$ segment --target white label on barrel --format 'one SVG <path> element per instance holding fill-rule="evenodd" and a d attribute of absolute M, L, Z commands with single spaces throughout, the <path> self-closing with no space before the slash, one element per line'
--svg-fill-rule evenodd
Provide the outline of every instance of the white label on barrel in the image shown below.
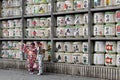
<path fill-rule="evenodd" d="M 65 24 L 69 25 L 73 25 L 74 23 L 74 19 L 75 19 L 73 15 L 67 15 L 65 18 Z"/>
<path fill-rule="evenodd" d="M 83 1 L 81 0 L 74 0 L 74 7 L 75 11 L 77 9 L 82 9 L 83 7 Z"/>
<path fill-rule="evenodd" d="M 73 10 L 73 0 L 68 0 L 70 1 L 67 0 L 65 1 L 64 10 Z"/>
<path fill-rule="evenodd" d="M 62 42 L 56 42 L 56 45 L 57 51 L 65 51 L 63 50 L 64 46 L 63 47 L 64 43 Z"/>
<path fill-rule="evenodd" d="M 83 24 L 83 20 L 82 22 L 83 18 L 83 15 L 79 14 L 81 15 L 75 15 L 74 25 L 75 24 Z"/>
<path fill-rule="evenodd" d="M 94 16 L 94 23 L 104 23 L 104 14 L 102 13 L 95 13 Z"/>
<path fill-rule="evenodd" d="M 84 26 L 83 29 L 83 35 L 84 37 L 88 36 L 88 26 Z"/>
<path fill-rule="evenodd" d="M 118 54 L 116 60 L 116 65 L 119 66 L 120 66 L 120 54 Z"/>
<path fill-rule="evenodd" d="M 83 42 L 82 47 L 82 49 L 84 53 L 88 52 L 88 42 Z"/>
<path fill-rule="evenodd" d="M 117 41 L 117 53 L 120 53 L 120 41 Z"/>
<path fill-rule="evenodd" d="M 60 27 L 62 28 L 58 27 L 56 31 L 56 36 L 60 37 L 64 37 L 65 35 L 65 28 Z"/>
<path fill-rule="evenodd" d="M 82 63 L 82 59 L 83 55 L 82 57 L 83 54 L 81 53 L 74 53 L 72 56 L 74 64 L 75 63 Z"/>
<path fill-rule="evenodd" d="M 104 30 L 104 35 L 107 36 L 115 36 L 115 24 L 106 24 Z"/>
<path fill-rule="evenodd" d="M 120 11 L 116 11 L 116 22 L 120 22 Z"/>
<path fill-rule="evenodd" d="M 103 7 L 104 5 L 104 0 L 94 0 L 94 7 Z"/>
<path fill-rule="evenodd" d="M 103 64 L 103 66 L 105 62 L 105 58 L 104 54 L 101 54 L 97 53 L 95 54 L 94 55 L 94 64 Z"/>
<path fill-rule="evenodd" d="M 117 5 L 120 5 L 120 0 L 115 0 L 115 4 Z"/>
<path fill-rule="evenodd" d="M 118 50 L 116 50 L 117 46 L 116 42 L 112 41 L 114 42 L 110 41 L 112 42 L 108 41 L 106 43 L 106 52 L 114 53 Z"/>
<path fill-rule="evenodd" d="M 82 61 L 83 64 L 88 64 L 88 54 L 83 54 Z"/>
<path fill-rule="evenodd" d="M 101 41 L 96 41 L 95 44 L 95 52 L 105 52 L 105 42 Z"/>
<path fill-rule="evenodd" d="M 88 23 L 88 14 L 84 14 L 83 17 L 83 23 L 86 24 Z"/>
<path fill-rule="evenodd" d="M 104 34 L 104 25 L 94 25 L 94 36 L 103 36 Z"/>
<path fill-rule="evenodd" d="M 67 52 L 73 52 L 72 43 L 70 42 L 65 42 L 64 45 L 64 51 Z"/>
<path fill-rule="evenodd" d="M 74 32 L 74 28 L 70 27 L 69 27 L 65 29 L 65 36 L 68 37 L 73 37 Z"/>
<path fill-rule="evenodd" d="M 83 0 L 83 8 L 88 8 L 88 0 Z"/>
<path fill-rule="evenodd" d="M 59 17 L 57 17 L 57 26 L 64 26 L 65 24 L 65 17 L 63 16 Z"/>
<path fill-rule="evenodd" d="M 116 26 L 116 35 L 119 36 L 120 36 L 120 26 L 119 22 Z"/>
<path fill-rule="evenodd" d="M 60 2 L 57 2 L 57 6 L 56 11 L 63 11 L 65 6 L 64 7 L 65 3 L 64 1 Z"/>
<path fill-rule="evenodd" d="M 114 12 L 109 12 L 111 13 L 107 12 L 109 13 L 105 13 L 105 22 L 107 23 L 111 23 L 115 22 L 115 16 Z"/>
<path fill-rule="evenodd" d="M 116 54 L 105 54 L 105 65 L 116 65 Z"/>

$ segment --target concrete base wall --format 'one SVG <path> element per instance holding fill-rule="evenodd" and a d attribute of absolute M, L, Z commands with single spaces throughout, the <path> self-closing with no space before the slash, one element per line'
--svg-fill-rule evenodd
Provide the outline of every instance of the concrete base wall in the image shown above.
<path fill-rule="evenodd" d="M 116 67 L 99 66 L 91 66 L 85 65 L 75 64 L 59 63 L 55 63 L 45 62 L 44 67 L 44 71 L 47 72 L 53 73 L 66 74 L 75 75 L 89 77 L 93 77 L 105 79 L 114 80 L 120 80 L 120 68 Z M 10 68 L 25 69 L 25 61 L 13 60 L 4 59 L 0 59 L 0 68 L 5 69 Z"/>

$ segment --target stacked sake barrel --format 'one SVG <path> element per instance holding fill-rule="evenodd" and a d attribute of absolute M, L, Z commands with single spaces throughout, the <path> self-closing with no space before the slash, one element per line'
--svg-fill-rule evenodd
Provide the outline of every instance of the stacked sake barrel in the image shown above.
<path fill-rule="evenodd" d="M 26 7 L 25 11 L 26 15 L 30 15 L 39 14 L 49 13 L 51 9 L 51 5 L 50 0 L 27 0 L 26 3 Z"/>
<path fill-rule="evenodd" d="M 88 0 L 57 0 L 56 3 L 56 11 L 59 12 L 67 11 L 71 11 L 76 10 L 74 11 L 78 10 L 76 11 L 83 9 L 87 9 L 88 7 Z"/>
<path fill-rule="evenodd" d="M 120 49 L 120 41 L 105 41 L 107 42 L 103 41 L 96 41 L 95 44 L 94 52 L 95 50 L 94 57 L 94 64 L 96 65 L 100 65 L 115 66 L 120 66 L 120 60 L 119 62 L 120 57 L 120 53 L 119 55 Z"/>
<path fill-rule="evenodd" d="M 27 24 L 26 33 L 26 37 L 29 38 L 46 38 L 50 37 L 50 30 L 51 32 L 50 27 L 51 23 L 50 25 L 51 21 L 51 18 L 47 18 L 41 17 L 43 18 L 33 18 L 27 19 Z"/>
<path fill-rule="evenodd" d="M 57 61 L 59 62 L 74 63 L 78 63 L 87 64 L 88 62 L 88 53 L 87 55 L 88 51 L 88 46 L 87 42 L 56 42 L 56 50 L 57 48 L 56 57 Z"/>
<path fill-rule="evenodd" d="M 106 7 L 119 6 L 120 5 L 120 1 L 118 0 L 94 0 L 94 8 Z"/>
<path fill-rule="evenodd" d="M 56 37 L 61 38 L 74 38 L 87 37 L 88 35 L 88 14 L 86 13 L 84 14 L 78 14 L 72 15 L 58 16 L 57 19 L 57 26 L 56 33 Z"/>
<path fill-rule="evenodd" d="M 22 36 L 22 23 L 21 19 L 16 19 L 14 20 L 10 20 L 2 21 L 2 25 L 1 29 L 2 31 L 2 38 L 21 38 Z"/>
<path fill-rule="evenodd" d="M 22 13 L 21 4 L 21 0 L 4 0 L 2 1 L 2 5 L 1 16 L 3 17 L 7 17 L 20 16 Z"/>
<path fill-rule="evenodd" d="M 15 41 L 2 41 L 1 48 L 2 46 L 1 53 L 1 57 L 4 58 L 9 58 L 12 59 L 10 58 L 15 59 L 20 59 L 21 55 L 21 42 Z"/>

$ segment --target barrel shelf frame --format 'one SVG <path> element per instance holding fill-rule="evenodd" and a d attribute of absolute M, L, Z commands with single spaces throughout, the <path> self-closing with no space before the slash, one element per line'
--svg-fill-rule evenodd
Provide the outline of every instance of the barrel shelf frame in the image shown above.
<path fill-rule="evenodd" d="M 120 6 L 107 7 L 99 8 L 93 8 L 92 5 L 92 0 L 89 0 L 89 5 L 88 9 L 75 11 L 61 12 L 57 12 L 53 11 L 56 9 L 54 9 L 55 7 L 54 2 L 57 0 L 51 0 L 51 6 L 52 4 L 51 11 L 50 13 L 41 14 L 29 15 L 25 15 L 25 2 L 24 0 L 20 0 L 22 1 L 22 6 L 21 4 L 22 9 L 22 13 L 21 16 L 9 17 L 0 17 L 0 25 L 1 27 L 1 22 L 5 20 L 11 20 L 18 19 L 22 19 L 22 37 L 20 38 L 0 38 L 0 43 L 1 45 L 2 41 L 21 41 L 22 43 L 28 41 L 51 41 L 52 48 L 51 51 L 52 58 L 52 62 L 54 62 L 55 58 L 55 45 L 56 41 L 87 41 L 88 43 L 88 53 L 89 51 L 88 57 L 89 61 L 87 67 L 86 66 L 87 65 L 83 65 L 75 64 L 77 65 L 66 63 L 47 63 L 45 64 L 50 66 L 48 66 L 45 68 L 52 68 L 54 67 L 50 67 L 56 65 L 58 70 L 58 67 L 59 69 L 58 65 L 65 67 L 67 65 L 69 65 L 75 69 L 76 67 L 76 69 L 80 66 L 81 66 L 83 67 L 79 69 L 81 70 L 83 69 L 87 72 L 88 69 L 90 73 L 91 68 L 92 69 L 94 70 L 91 71 L 95 72 L 96 69 L 96 72 L 100 70 L 96 68 L 99 68 L 103 70 L 101 73 L 103 72 L 104 74 L 104 68 L 111 68 L 111 70 L 114 69 L 112 70 L 116 69 L 116 72 L 118 68 L 120 73 L 120 69 L 117 67 L 100 66 L 96 66 L 92 64 L 93 62 L 92 58 L 93 52 L 93 45 L 94 41 L 119 41 L 120 39 L 119 37 L 92 37 L 93 32 L 93 28 L 92 24 L 93 24 L 92 20 L 91 20 L 93 16 L 92 14 L 96 12 L 113 11 L 120 10 Z M 88 37 L 86 38 L 82 37 L 84 38 L 56 38 L 55 35 L 55 31 L 56 23 L 55 25 L 56 18 L 57 16 L 66 15 L 76 14 L 80 14 L 81 13 L 88 13 Z M 51 34 L 50 38 L 25 38 L 25 35 L 26 19 L 31 18 L 35 18 L 37 17 L 51 17 L 51 27 L 50 25 L 51 30 Z M 89 77 L 92 75 L 92 77 L 97 77 L 93 75 L 95 74 L 91 74 Z M 21 58 L 21 62 L 22 61 L 24 62 L 23 58 Z M 101 76 L 98 75 L 99 78 L 101 78 Z M 86 75 L 81 75 L 84 76 L 88 76 Z M 10 60 L 8 59 L 8 61 L 12 61 Z M 120 74 L 116 75 L 119 76 Z M 54 70 L 53 68 L 53 73 L 54 71 Z M 104 76 L 102 77 L 103 79 L 104 77 Z M 50 64 L 55 64 L 53 65 Z M 77 74 L 76 71 L 75 73 Z M 93 69 L 95 68 L 95 70 Z M 65 73 L 67 73 L 66 71 Z M 97 75 L 96 73 L 95 75 Z M 118 80 L 117 78 L 116 80 Z M 2 0 L 0 1 L 1 2 Z M 85 70 L 84 68 L 85 67 Z"/>
<path fill-rule="evenodd" d="M 23 18 L 21 16 L 17 16 L 15 17 L 6 17 L 0 18 L 0 21 L 7 20 L 19 19 Z"/>

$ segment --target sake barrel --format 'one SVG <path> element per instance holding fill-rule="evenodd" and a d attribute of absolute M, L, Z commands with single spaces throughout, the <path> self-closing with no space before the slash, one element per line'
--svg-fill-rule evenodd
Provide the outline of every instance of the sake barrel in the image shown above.
<path fill-rule="evenodd" d="M 38 18 L 33 18 L 32 23 L 33 27 L 39 27 L 40 25 L 40 19 Z"/>
<path fill-rule="evenodd" d="M 28 13 L 30 15 L 34 14 L 34 6 L 32 5 L 27 5 L 25 11 L 25 12 L 28 16 Z"/>
<path fill-rule="evenodd" d="M 120 5 L 120 0 L 115 0 L 115 5 Z"/>
<path fill-rule="evenodd" d="M 83 1 L 81 0 L 74 0 L 74 10 L 78 10 L 83 9 Z"/>
<path fill-rule="evenodd" d="M 94 13 L 94 21 L 95 25 L 97 23 L 104 23 L 104 13 L 100 12 L 96 13 Z"/>
<path fill-rule="evenodd" d="M 115 33 L 116 29 L 115 24 L 106 24 L 104 28 L 104 33 L 105 37 L 114 37 L 116 33 L 116 31 Z"/>
<path fill-rule="evenodd" d="M 82 63 L 84 64 L 88 64 L 88 54 L 83 54 L 82 59 Z"/>
<path fill-rule="evenodd" d="M 48 27 L 48 25 L 47 18 L 40 18 L 40 25 L 42 28 L 47 27 Z"/>
<path fill-rule="evenodd" d="M 33 23 L 32 25 L 33 19 L 27 19 L 27 27 L 33 27 Z"/>
<path fill-rule="evenodd" d="M 74 52 L 82 52 L 82 42 L 73 42 L 73 48 Z"/>
<path fill-rule="evenodd" d="M 58 52 L 60 52 L 64 51 L 64 42 L 56 42 L 56 48 Z"/>
<path fill-rule="evenodd" d="M 75 25 L 77 26 L 73 26 L 75 27 L 74 32 L 74 37 L 76 38 L 83 37 L 83 26 L 81 25 Z"/>
<path fill-rule="evenodd" d="M 64 60 L 63 58 L 64 62 L 69 63 L 73 63 L 72 55 L 74 54 L 71 53 L 65 53 L 64 56 Z"/>
<path fill-rule="evenodd" d="M 15 29 L 16 28 L 22 28 L 22 19 L 17 19 L 13 21 Z"/>
<path fill-rule="evenodd" d="M 117 41 L 117 53 L 120 53 L 120 41 Z"/>
<path fill-rule="evenodd" d="M 27 28 L 26 31 L 26 37 L 32 37 L 33 35 L 32 34 L 33 30 L 31 28 Z"/>
<path fill-rule="evenodd" d="M 79 24 L 77 25 L 82 24 L 83 24 L 83 15 L 81 14 L 76 14 L 75 17 L 74 24 L 76 25 Z"/>
<path fill-rule="evenodd" d="M 65 1 L 63 0 L 59 0 L 61 1 L 57 1 L 56 4 L 57 8 L 56 6 L 56 11 L 59 12 L 64 11 L 65 3 Z"/>
<path fill-rule="evenodd" d="M 32 11 L 33 9 L 33 14 L 39 14 L 40 8 L 39 9 L 40 5 L 33 5 L 32 9 L 33 7 Z"/>
<path fill-rule="evenodd" d="M 64 10 L 69 11 L 73 10 L 74 8 L 73 4 L 73 0 L 65 0 L 64 9 Z"/>
<path fill-rule="evenodd" d="M 16 52 L 15 57 L 16 59 L 20 59 L 21 57 L 21 51 L 17 50 L 15 50 L 15 54 Z"/>
<path fill-rule="evenodd" d="M 33 4 L 33 0 L 27 0 L 27 2 L 26 0 L 27 4 Z"/>
<path fill-rule="evenodd" d="M 116 54 L 105 54 L 105 65 L 111 66 L 115 66 L 116 64 Z"/>
<path fill-rule="evenodd" d="M 105 53 L 105 42 L 103 41 L 95 41 L 95 48 L 94 46 L 95 52 L 97 52 Z"/>
<path fill-rule="evenodd" d="M 63 27 L 58 27 L 56 31 L 56 36 L 59 37 L 65 37 L 65 28 Z"/>
<path fill-rule="evenodd" d="M 115 5 L 115 0 L 104 0 L 104 5 L 107 6 L 111 6 Z"/>
<path fill-rule="evenodd" d="M 1 55 L 2 53 L 1 57 L 4 58 L 8 58 L 8 55 L 7 50 L 1 50 Z"/>
<path fill-rule="evenodd" d="M 117 23 L 116 26 L 116 36 L 119 37 L 120 35 L 120 23 Z"/>
<path fill-rule="evenodd" d="M 94 34 L 92 34 L 96 37 L 103 37 L 104 35 L 104 25 L 102 24 L 96 24 L 98 25 L 94 25 Z"/>
<path fill-rule="evenodd" d="M 12 37 L 14 37 L 14 33 L 15 35 L 14 29 L 8 29 L 10 39 Z"/>
<path fill-rule="evenodd" d="M 94 8 L 99 7 L 104 7 L 104 0 L 94 0 Z"/>
<path fill-rule="evenodd" d="M 116 53 L 117 51 L 117 45 L 115 41 L 106 41 L 105 47 L 106 51 L 106 52 L 111 53 Z"/>
<path fill-rule="evenodd" d="M 57 17 L 57 26 L 65 26 L 66 25 L 65 22 L 65 17 L 64 16 L 61 16 Z"/>
<path fill-rule="evenodd" d="M 48 46 L 46 41 L 42 41 L 39 43 L 42 43 L 42 48 L 46 50 L 47 50 L 47 46 Z"/>
<path fill-rule="evenodd" d="M 88 6 L 89 0 L 83 0 L 83 8 L 88 8 Z"/>
<path fill-rule="evenodd" d="M 48 17 L 47 19 L 48 27 L 51 27 L 51 17 Z"/>
<path fill-rule="evenodd" d="M 68 25 L 74 25 L 74 19 L 75 19 L 74 15 L 66 15 L 65 18 L 65 24 Z"/>
<path fill-rule="evenodd" d="M 2 41 L 1 49 L 2 48 L 3 49 L 7 49 L 8 48 L 7 43 L 6 41 Z"/>
<path fill-rule="evenodd" d="M 14 29 L 15 35 L 15 37 L 22 37 L 22 30 L 20 28 L 16 28 Z"/>
<path fill-rule="evenodd" d="M 116 22 L 120 22 L 120 11 L 116 11 L 115 16 Z"/>
<path fill-rule="evenodd" d="M 51 28 L 46 28 L 46 33 L 48 33 L 44 35 L 48 38 L 52 37 L 51 36 Z"/>
<path fill-rule="evenodd" d="M 22 1 L 18 0 L 13 0 L 13 6 L 16 6 L 14 7 L 20 6 Z"/>
<path fill-rule="evenodd" d="M 48 4 L 40 4 L 39 7 L 39 13 L 42 14 L 49 12 L 48 11 Z"/>
<path fill-rule="evenodd" d="M 73 52 L 72 42 L 64 42 L 64 51 L 67 52 Z"/>
<path fill-rule="evenodd" d="M 83 24 L 88 24 L 88 13 L 87 13 L 83 15 Z"/>
<path fill-rule="evenodd" d="M 55 54 L 56 56 L 57 61 L 60 62 L 65 62 L 64 58 L 64 54 L 66 53 L 61 53 L 59 52 Z"/>
<path fill-rule="evenodd" d="M 92 62 L 96 65 L 104 65 L 105 63 L 105 54 L 97 53 L 95 53 L 94 56 L 94 62 Z"/>
<path fill-rule="evenodd" d="M 8 21 L 2 21 L 2 27 L 0 28 L 8 28 Z"/>
<path fill-rule="evenodd" d="M 83 42 L 82 45 L 82 50 L 84 53 L 88 53 L 88 42 Z"/>
<path fill-rule="evenodd" d="M 83 35 L 84 37 L 88 37 L 88 25 L 84 25 L 83 30 Z"/>
<path fill-rule="evenodd" d="M 48 3 L 48 11 L 50 14 L 51 10 L 51 3 Z"/>
<path fill-rule="evenodd" d="M 116 61 L 116 65 L 119 66 L 120 66 L 120 54 L 117 54 Z"/>
<path fill-rule="evenodd" d="M 8 41 L 7 44 L 9 49 L 13 48 L 13 42 L 12 41 Z"/>
<path fill-rule="evenodd" d="M 14 20 L 8 20 L 8 27 L 10 28 L 14 28 L 13 21 Z"/>
<path fill-rule="evenodd" d="M 73 58 L 73 62 L 76 63 L 82 63 L 82 61 L 83 53 L 73 53 L 72 58 Z"/>
<path fill-rule="evenodd" d="M 9 30 L 7 29 L 3 29 L 2 32 L 2 37 L 7 38 L 9 37 Z"/>
<path fill-rule="evenodd" d="M 65 31 L 65 35 L 67 38 L 72 37 L 73 37 L 74 31 L 74 27 L 70 26 L 66 26 Z"/>
<path fill-rule="evenodd" d="M 16 16 L 20 16 L 22 11 L 21 8 L 22 7 L 18 8 L 13 8 L 13 12 L 14 10 L 13 14 Z"/>
<path fill-rule="evenodd" d="M 115 13 L 113 12 L 105 12 L 105 18 L 104 16 L 105 20 L 105 23 L 114 23 L 115 21 Z"/>
<path fill-rule="evenodd" d="M 49 41 L 47 44 L 47 50 L 50 51 L 52 47 L 52 43 Z"/>

